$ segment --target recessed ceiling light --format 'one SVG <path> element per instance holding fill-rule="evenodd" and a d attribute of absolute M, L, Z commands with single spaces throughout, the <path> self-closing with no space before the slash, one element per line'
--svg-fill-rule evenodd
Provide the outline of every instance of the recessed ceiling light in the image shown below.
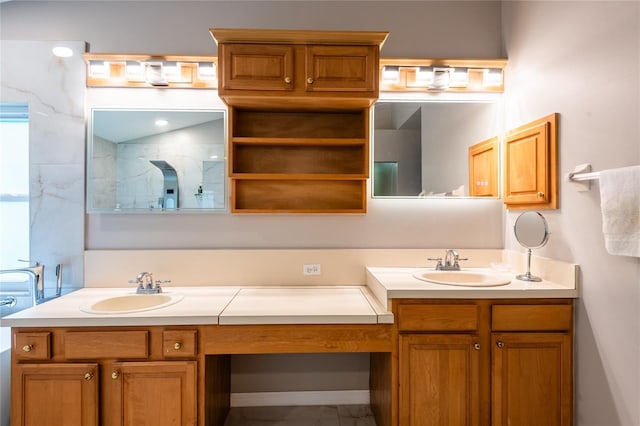
<path fill-rule="evenodd" d="M 164 119 L 159 119 L 155 121 L 155 125 L 158 126 L 166 126 L 168 125 L 168 121 Z"/>
<path fill-rule="evenodd" d="M 65 58 L 73 56 L 73 51 L 71 48 L 64 46 L 55 46 L 52 50 L 53 54 L 58 57 Z"/>

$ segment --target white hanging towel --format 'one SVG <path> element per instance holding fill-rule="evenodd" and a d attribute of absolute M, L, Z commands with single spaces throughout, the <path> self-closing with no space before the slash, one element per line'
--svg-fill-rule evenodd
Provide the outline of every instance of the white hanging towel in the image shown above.
<path fill-rule="evenodd" d="M 640 165 L 601 171 L 600 178 L 601 209 L 603 218 L 603 229 L 606 248 L 609 254 L 618 255 L 640 257 Z"/>

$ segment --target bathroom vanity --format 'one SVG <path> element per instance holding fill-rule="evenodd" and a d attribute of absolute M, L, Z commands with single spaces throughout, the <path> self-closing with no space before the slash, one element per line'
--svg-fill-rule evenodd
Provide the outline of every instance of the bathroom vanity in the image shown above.
<path fill-rule="evenodd" d="M 42 424 L 43 418 L 58 418 L 65 425 L 223 425 L 230 407 L 230 358 L 236 354 L 316 353 L 362 352 L 370 356 L 370 401 L 378 426 L 451 424 L 496 425 L 572 424 L 572 364 L 573 300 L 577 295 L 574 265 L 564 265 L 561 272 L 556 265 L 548 268 L 559 281 L 544 280 L 540 283 L 525 283 L 512 279 L 510 284 L 488 287 L 441 285 L 417 279 L 415 275 L 426 268 L 404 267 L 367 267 L 364 285 L 173 287 L 165 292 L 182 294 L 181 301 L 149 311 L 103 314 L 88 313 L 95 302 L 132 292 L 130 288 L 86 288 L 6 319 L 13 328 L 12 365 L 12 426 Z M 49 398 L 52 391 L 61 398 Z"/>

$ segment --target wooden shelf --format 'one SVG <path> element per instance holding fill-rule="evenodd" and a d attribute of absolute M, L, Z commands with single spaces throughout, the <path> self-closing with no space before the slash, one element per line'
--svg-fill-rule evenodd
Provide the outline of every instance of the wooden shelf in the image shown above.
<path fill-rule="evenodd" d="M 360 145 L 365 145 L 368 141 L 363 138 L 346 138 L 342 139 L 330 138 L 307 138 L 303 139 L 297 138 L 272 138 L 250 137 L 234 137 L 232 143 L 236 145 L 253 145 L 276 146 L 300 145 L 302 143 L 311 146 L 337 146 Z"/>
<path fill-rule="evenodd" d="M 316 177 L 312 179 L 232 179 L 232 188 L 233 208 L 234 212 L 255 213 L 275 212 L 284 213 L 362 213 L 365 209 L 366 187 L 366 180 L 320 179 Z"/>

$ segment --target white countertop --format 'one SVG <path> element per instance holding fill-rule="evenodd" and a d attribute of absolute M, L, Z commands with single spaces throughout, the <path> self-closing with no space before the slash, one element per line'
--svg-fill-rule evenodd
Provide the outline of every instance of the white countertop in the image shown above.
<path fill-rule="evenodd" d="M 53 300 L 2 318 L 2 327 L 91 326 L 181 325 L 312 324 L 360 324 L 393 323 L 393 315 L 388 309 L 388 300 L 398 298 L 466 298 L 471 299 L 494 298 L 578 298 L 576 279 L 577 266 L 568 264 L 559 268 L 555 264 L 543 271 L 554 277 L 554 281 L 529 282 L 518 280 L 515 272 L 490 272 L 508 275 L 512 279 L 508 285 L 485 287 L 476 287 L 435 284 L 415 278 L 413 274 L 417 271 L 426 271 L 434 269 L 399 267 L 366 267 L 367 285 L 335 286 L 306 285 L 296 286 L 222 286 L 166 287 L 164 293 L 184 296 L 178 302 L 160 308 L 137 312 L 96 314 L 84 312 L 81 308 L 108 298 L 133 294 L 134 290 L 130 288 L 84 288 Z M 473 271 L 491 271 L 483 268 L 464 268 Z"/>
<path fill-rule="evenodd" d="M 117 326 L 218 324 L 218 316 L 240 290 L 238 287 L 179 287 L 165 288 L 164 293 L 169 294 L 178 293 L 184 296 L 179 302 L 163 308 L 138 312 L 111 314 L 95 314 L 83 312 L 81 308 L 97 301 L 112 297 L 135 294 L 135 290 L 128 288 L 84 288 L 50 301 L 5 317 L 0 320 L 3 327 L 72 326 Z"/>
<path fill-rule="evenodd" d="M 511 280 L 509 284 L 498 286 L 476 287 L 436 284 L 415 278 L 413 273 L 420 272 L 433 271 L 433 268 L 379 267 L 367 267 L 367 284 L 370 290 L 378 300 L 387 300 L 397 298 L 464 298 L 473 299 L 496 298 L 574 298 L 578 297 L 578 292 L 574 277 L 567 279 L 563 282 L 553 282 L 546 280 L 539 282 L 530 282 L 518 280 L 515 272 L 502 272 L 484 268 L 463 268 L 463 270 L 489 273 L 507 277 Z"/>
<path fill-rule="evenodd" d="M 241 289 L 228 306 L 224 309 L 219 318 L 219 324 L 347 324 L 351 323 L 366 324 L 378 324 L 378 317 L 372 305 L 367 299 L 362 287 L 310 287 L 298 288 L 266 287 L 264 288 L 249 288 Z"/>
<path fill-rule="evenodd" d="M 80 326 L 186 325 L 225 324 L 359 324 L 393 323 L 393 316 L 383 310 L 365 286 L 255 287 L 173 287 L 164 289 L 165 294 L 179 294 L 184 296 L 180 301 L 162 308 L 130 313 L 98 314 L 84 312 L 81 308 L 107 298 L 135 294 L 131 288 L 84 288 L 53 300 L 5 317 L 1 320 L 3 327 Z"/>

